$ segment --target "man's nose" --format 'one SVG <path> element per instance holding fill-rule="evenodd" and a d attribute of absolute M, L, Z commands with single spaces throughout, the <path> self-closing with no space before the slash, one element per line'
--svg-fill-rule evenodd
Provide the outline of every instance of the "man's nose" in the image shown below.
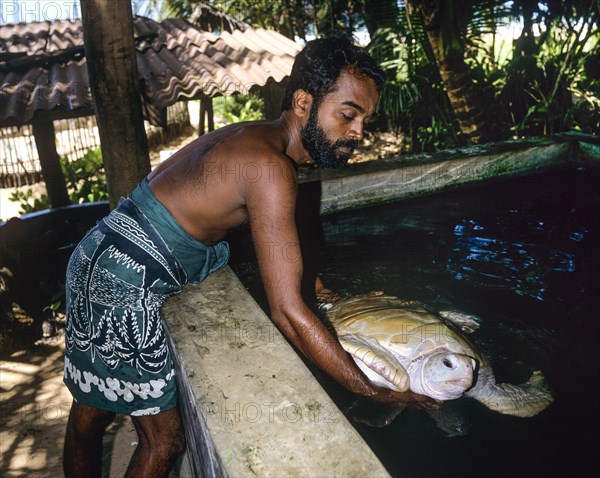
<path fill-rule="evenodd" d="M 363 139 L 363 128 L 364 126 L 362 122 L 357 122 L 353 123 L 351 128 L 348 132 L 347 135 L 351 138 L 349 139 L 360 141 Z"/>

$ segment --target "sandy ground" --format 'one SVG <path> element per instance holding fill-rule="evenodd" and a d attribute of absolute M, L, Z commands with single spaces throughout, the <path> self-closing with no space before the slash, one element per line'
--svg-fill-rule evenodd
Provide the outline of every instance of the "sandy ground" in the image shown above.
<path fill-rule="evenodd" d="M 71 402 L 70 394 L 62 382 L 64 341 L 61 332 L 42 344 L 18 350 L 0 360 L 0 478 L 27 477 L 31 478 L 44 477 L 53 478 L 62 476 L 62 451 L 64 434 Z M 137 435 L 129 417 L 118 417 L 106 433 L 104 451 L 104 477 L 122 477 L 137 443 Z M 368 134 L 353 160 L 357 162 L 398 155 L 403 147 L 402 141 L 392 135 L 374 136 Z M 162 151 L 152 151 L 150 156 L 152 167 L 172 153 L 197 137 L 193 135 L 180 138 L 162 147 Z M 5 219 L 19 215 L 19 207 L 8 199 L 12 190 L 0 189 L 0 218 Z M 44 184 L 40 183 L 29 187 L 40 193 L 45 192 Z M 174 472 L 172 476 L 188 476 L 184 463 L 182 470 Z"/>
<path fill-rule="evenodd" d="M 72 398 L 62 381 L 64 341 L 61 334 L 52 339 L 48 345 L 39 345 L 28 350 L 24 349 L 14 353 L 0 361 L 0 477 L 62 477 L 62 453 L 63 439 Z M 105 437 L 104 458 L 104 476 L 117 477 L 123 476 L 137 440 L 137 436 L 129 418 L 119 416 L 109 429 Z"/>

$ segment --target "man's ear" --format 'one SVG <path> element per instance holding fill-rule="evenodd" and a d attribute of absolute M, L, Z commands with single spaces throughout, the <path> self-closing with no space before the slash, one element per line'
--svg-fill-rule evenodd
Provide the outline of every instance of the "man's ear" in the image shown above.
<path fill-rule="evenodd" d="M 300 117 L 308 116 L 310 112 L 311 107 L 313 98 L 311 94 L 306 91 L 302 89 L 298 89 L 293 93 L 292 109 L 297 116 Z"/>

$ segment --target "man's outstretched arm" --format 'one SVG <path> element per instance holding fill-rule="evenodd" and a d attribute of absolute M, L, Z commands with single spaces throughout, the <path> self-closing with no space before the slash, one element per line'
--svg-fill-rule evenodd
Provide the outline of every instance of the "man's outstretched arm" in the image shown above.
<path fill-rule="evenodd" d="M 426 407 L 435 406 L 432 399 L 409 392 L 401 393 L 375 386 L 358 368 L 352 359 L 341 346 L 335 337 L 302 300 L 300 290 L 302 271 L 302 261 L 298 236 L 294 219 L 294 211 L 296 200 L 296 186 L 292 171 L 282 171 L 266 180 L 247 185 L 246 203 L 261 274 L 271 309 L 271 319 L 288 340 L 308 358 L 349 391 L 382 403 L 410 403 Z"/>

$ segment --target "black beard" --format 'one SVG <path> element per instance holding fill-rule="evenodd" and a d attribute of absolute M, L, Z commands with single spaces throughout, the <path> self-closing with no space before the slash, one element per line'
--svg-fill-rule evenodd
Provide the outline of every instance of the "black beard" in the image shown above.
<path fill-rule="evenodd" d="M 315 163 L 319 166 L 325 168 L 337 168 L 346 164 L 351 156 L 354 150 L 358 145 L 358 140 L 339 140 L 335 142 L 331 142 L 327 137 L 323 129 L 318 122 L 317 117 L 317 107 L 312 107 L 308 123 L 301 131 L 301 138 L 303 146 Z M 341 147 L 347 147 L 352 150 L 347 153 L 338 153 L 337 149 Z"/>

